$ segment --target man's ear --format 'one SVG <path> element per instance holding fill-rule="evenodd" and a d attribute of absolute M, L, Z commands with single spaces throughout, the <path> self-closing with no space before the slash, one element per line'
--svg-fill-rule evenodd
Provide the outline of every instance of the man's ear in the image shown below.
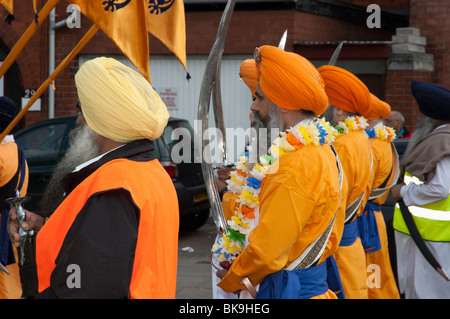
<path fill-rule="evenodd" d="M 335 110 L 335 114 L 339 116 L 340 116 L 344 115 L 345 111 L 341 109 L 335 107 L 334 110 Z"/>
<path fill-rule="evenodd" d="M 290 110 L 285 109 L 280 107 L 278 107 L 278 110 L 282 113 L 288 113 Z"/>

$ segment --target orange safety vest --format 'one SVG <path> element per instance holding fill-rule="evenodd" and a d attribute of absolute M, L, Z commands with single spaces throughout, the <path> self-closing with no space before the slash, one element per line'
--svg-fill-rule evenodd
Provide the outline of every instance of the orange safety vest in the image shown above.
<path fill-rule="evenodd" d="M 125 159 L 115 159 L 101 166 L 77 186 L 64 200 L 38 233 L 36 240 L 36 259 L 38 279 L 38 291 L 41 292 L 50 286 L 50 278 L 55 266 L 55 261 L 59 253 L 64 240 L 75 219 L 86 203 L 89 198 L 97 193 L 115 189 L 125 189 L 129 191 L 135 204 L 140 208 L 140 214 L 138 236 L 130 288 L 130 298 L 175 298 L 178 244 L 179 211 L 176 191 L 170 178 L 158 160 L 143 162 L 138 162 Z"/>

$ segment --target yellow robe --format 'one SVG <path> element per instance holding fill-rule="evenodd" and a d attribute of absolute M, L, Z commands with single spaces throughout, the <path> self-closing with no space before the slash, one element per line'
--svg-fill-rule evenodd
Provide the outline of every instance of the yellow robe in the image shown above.
<path fill-rule="evenodd" d="M 226 292 L 232 292 L 246 288 L 239 282 L 247 276 L 255 287 L 267 276 L 285 268 L 292 262 L 317 238 L 322 234 L 336 213 L 336 218 L 333 229 L 324 251 L 319 261 L 320 264 L 333 253 L 339 244 L 343 229 L 344 210 L 340 208 L 340 193 L 336 158 L 329 146 L 320 146 L 308 145 L 299 150 L 293 151 L 284 155 L 272 165 L 261 185 L 260 200 L 259 223 L 249 235 L 249 244 L 235 260 L 227 274 L 218 285 Z M 336 298 L 335 294 L 329 290 L 324 294 L 317 296 L 317 298 Z M 271 170 L 276 167 L 279 163 L 278 169 Z"/>
<path fill-rule="evenodd" d="M 333 143 L 340 158 L 347 181 L 348 189 L 347 206 L 351 203 L 366 191 L 365 195 L 357 212 L 356 217 L 361 214 L 370 194 L 373 176 L 371 173 L 371 149 L 368 139 L 361 129 L 339 135 Z M 351 246 L 339 246 L 334 255 L 339 271 L 346 299 L 368 299 L 367 275 L 365 253 L 359 237 Z M 355 216 L 352 221 L 355 222 Z"/>
<path fill-rule="evenodd" d="M 381 245 L 381 249 L 377 251 L 368 253 L 366 255 L 367 266 L 374 265 L 378 265 L 380 270 L 379 277 L 379 282 L 380 286 L 378 289 L 375 285 L 369 286 L 369 299 L 400 299 L 398 290 L 390 261 L 387 236 L 386 225 L 381 211 L 374 212 L 376 218 Z M 374 161 L 373 166 L 374 179 L 373 184 L 373 189 L 377 188 L 385 181 L 393 167 L 393 160 L 391 146 L 389 142 L 375 138 L 368 139 L 371 144 Z M 387 190 L 384 194 L 371 201 L 380 205 L 384 204 L 389 193 Z M 386 185 L 391 185 L 394 176 L 393 171 Z"/>
<path fill-rule="evenodd" d="M 1 271 L 0 272 L 0 299 L 17 299 L 21 297 L 22 293 L 19 271 L 17 251 L 14 246 L 14 250 L 16 262 L 17 263 L 6 266 L 6 267 L 10 273 L 9 275 Z M 13 142 L 9 142 L 4 144 L 0 144 L 0 187 L 1 187 L 8 183 L 14 176 L 17 170 L 18 164 L 18 160 L 17 145 Z M 21 192 L 21 196 L 25 196 L 27 192 L 28 182 L 28 166 L 26 169 L 26 174 Z"/>

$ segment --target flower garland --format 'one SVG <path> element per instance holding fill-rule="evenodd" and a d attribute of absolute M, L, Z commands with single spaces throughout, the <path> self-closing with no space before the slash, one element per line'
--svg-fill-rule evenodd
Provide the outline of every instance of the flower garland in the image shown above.
<path fill-rule="evenodd" d="M 348 116 L 343 122 L 339 122 L 337 126 L 335 127 L 338 131 L 341 134 L 345 133 L 349 133 L 351 131 L 360 130 L 360 129 L 364 130 L 368 125 L 367 121 L 364 117 L 360 116 Z"/>
<path fill-rule="evenodd" d="M 259 210 L 259 195 L 262 182 L 270 166 L 280 157 L 289 152 L 300 149 L 307 145 L 316 145 L 331 144 L 339 132 L 323 119 L 316 119 L 312 120 L 306 120 L 293 127 L 287 132 L 281 133 L 271 146 L 268 154 L 261 156 L 259 160 L 250 170 L 247 166 L 248 162 L 248 152 L 243 155 L 235 165 L 237 169 L 231 173 L 227 185 L 229 191 L 235 194 L 239 194 L 237 207 L 228 223 L 228 233 L 224 234 L 216 241 L 211 250 L 214 257 L 217 257 L 220 265 L 224 268 L 228 269 L 236 258 L 242 251 L 248 243 L 248 235 L 258 222 Z"/>
<path fill-rule="evenodd" d="M 390 127 L 386 126 L 381 123 L 370 129 L 368 129 L 365 131 L 369 139 L 370 138 L 377 138 L 384 141 L 391 142 L 396 138 L 396 135 L 394 129 Z"/>

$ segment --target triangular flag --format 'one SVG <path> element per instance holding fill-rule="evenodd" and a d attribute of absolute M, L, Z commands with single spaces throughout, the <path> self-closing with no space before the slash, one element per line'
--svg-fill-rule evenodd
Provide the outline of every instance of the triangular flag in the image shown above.
<path fill-rule="evenodd" d="M 183 0 L 148 0 L 147 11 L 148 9 L 148 19 L 147 23 L 149 32 L 163 43 L 178 59 L 182 64 L 187 72 L 186 61 L 186 42 L 185 19 L 185 13 Z"/>
<path fill-rule="evenodd" d="M 151 83 L 149 67 L 149 49 L 147 25 L 147 8 L 144 1 L 139 1 L 123 0 L 119 2 L 116 0 L 94 1 L 90 0 L 69 0 L 69 2 L 79 6 L 81 13 L 101 28 L 106 35 L 112 39 L 112 40 L 123 53 L 135 66 L 144 77 Z"/>

